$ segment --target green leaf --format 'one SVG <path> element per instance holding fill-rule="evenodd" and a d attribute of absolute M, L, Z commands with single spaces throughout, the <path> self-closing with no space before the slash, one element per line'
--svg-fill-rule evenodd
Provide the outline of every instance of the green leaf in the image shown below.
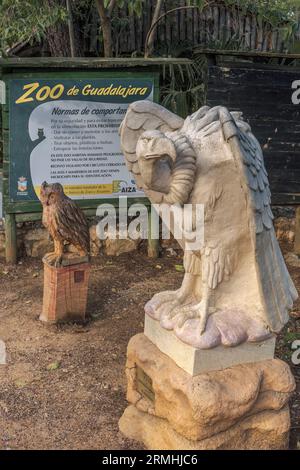
<path fill-rule="evenodd" d="M 176 264 L 175 266 L 175 270 L 178 272 L 185 272 L 184 266 L 182 265 Z"/>
<path fill-rule="evenodd" d="M 20 379 L 22 378 L 18 379 L 15 382 L 16 387 L 21 388 L 25 387 L 27 384 L 26 380 L 24 379 Z"/>
<path fill-rule="evenodd" d="M 54 361 L 56 362 L 51 363 L 48 365 L 47 366 L 47 370 L 51 371 L 59 369 L 61 364 L 60 363 L 59 361 Z"/>

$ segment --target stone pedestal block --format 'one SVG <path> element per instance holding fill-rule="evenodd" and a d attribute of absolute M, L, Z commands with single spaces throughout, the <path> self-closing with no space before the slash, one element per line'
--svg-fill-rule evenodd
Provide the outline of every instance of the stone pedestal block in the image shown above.
<path fill-rule="evenodd" d="M 263 341 L 257 342 L 245 342 L 235 347 L 231 347 L 220 345 L 211 349 L 200 349 L 185 343 L 176 337 L 173 331 L 169 331 L 161 327 L 158 321 L 145 314 L 145 326 L 144 333 L 147 338 L 176 363 L 180 367 L 193 376 L 207 371 L 224 369 L 239 364 L 250 363 L 274 358 L 275 344 L 275 336 L 271 336 Z"/>
<path fill-rule="evenodd" d="M 88 285 L 90 270 L 90 264 L 85 256 L 84 258 L 74 258 L 67 261 L 60 267 L 55 267 L 48 264 L 46 260 L 43 260 L 44 266 L 44 284 L 43 307 L 42 314 L 39 316 L 41 321 L 53 323 L 68 321 L 79 321 L 85 318 L 88 291 Z"/>
<path fill-rule="evenodd" d="M 288 400 L 295 387 L 294 379 L 287 364 L 277 359 L 273 359 L 233 366 L 224 370 L 212 371 L 193 376 L 177 366 L 173 360 L 164 354 L 142 333 L 131 338 L 128 346 L 126 372 L 128 382 L 127 397 L 130 404 L 119 421 L 120 430 L 128 437 L 142 442 L 147 448 L 158 450 L 237 449 L 285 449 L 288 444 L 290 423 Z"/>

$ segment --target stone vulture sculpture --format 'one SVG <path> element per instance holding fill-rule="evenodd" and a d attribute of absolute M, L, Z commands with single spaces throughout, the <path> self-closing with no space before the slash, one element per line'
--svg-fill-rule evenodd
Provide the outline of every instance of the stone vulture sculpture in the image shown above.
<path fill-rule="evenodd" d="M 182 207 L 186 203 L 204 205 L 204 244 L 201 249 L 192 251 L 186 249 L 185 239 L 179 241 L 184 251 L 185 276 L 179 290 L 158 293 L 146 304 L 145 311 L 168 329 L 177 329 L 178 337 L 190 319 L 198 319 L 192 325 L 198 329 L 198 347 L 212 347 L 218 344 L 215 335 L 211 334 L 205 345 L 199 343 L 209 325 L 212 330 L 224 323 L 235 326 L 236 339 L 229 338 L 226 345 L 234 345 L 243 340 L 259 341 L 272 332 L 279 332 L 289 318 L 288 311 L 297 297 L 297 293 L 288 272 L 275 235 L 270 204 L 271 198 L 267 173 L 264 164 L 262 150 L 250 127 L 242 118 L 241 113 L 233 112 L 222 106 L 210 108 L 205 106 L 184 120 L 157 104 L 147 101 L 138 101 L 130 105 L 120 128 L 121 145 L 128 169 L 132 172 L 139 187 L 143 189 L 153 203 L 178 204 Z"/>
<path fill-rule="evenodd" d="M 76 248 L 80 257 L 88 256 L 90 248 L 90 242 L 89 227 L 84 214 L 74 201 L 65 195 L 62 185 L 58 183 L 50 184 L 46 182 L 41 184 L 40 198 L 43 208 L 43 216 L 42 218 L 43 224 L 48 230 L 54 241 L 54 252 L 46 254 L 44 258 L 48 263 L 59 267 L 63 260 L 65 242 L 70 243 Z"/>

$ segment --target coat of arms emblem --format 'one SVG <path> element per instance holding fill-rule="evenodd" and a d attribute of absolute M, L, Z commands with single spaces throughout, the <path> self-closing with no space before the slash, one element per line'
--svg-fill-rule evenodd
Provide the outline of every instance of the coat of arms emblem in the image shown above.
<path fill-rule="evenodd" d="M 28 183 L 26 178 L 22 176 L 18 180 L 18 191 L 23 192 L 27 191 L 27 183 Z"/>

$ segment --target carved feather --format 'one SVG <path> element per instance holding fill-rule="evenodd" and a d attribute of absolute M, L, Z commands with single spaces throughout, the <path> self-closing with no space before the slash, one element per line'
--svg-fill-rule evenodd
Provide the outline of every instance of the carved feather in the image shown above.
<path fill-rule="evenodd" d="M 56 209 L 54 213 L 54 217 L 57 235 L 66 241 L 81 248 L 88 253 L 90 249 L 90 240 L 88 223 L 83 213 L 71 199 L 64 196 L 57 202 Z"/>
<path fill-rule="evenodd" d="M 239 129 L 238 134 L 244 166 L 246 176 L 250 190 L 251 197 L 255 214 L 256 230 L 257 235 L 265 229 L 270 230 L 273 225 L 273 216 L 270 205 L 271 201 L 270 194 L 268 177 L 263 162 L 261 148 L 257 140 L 251 132 L 250 126 L 249 125 L 246 133 L 239 122 L 238 120 L 236 123 Z"/>
<path fill-rule="evenodd" d="M 214 289 L 225 279 L 231 274 L 234 268 L 234 257 L 229 253 L 227 248 L 220 243 L 217 247 L 206 247 L 202 267 L 202 275 L 203 279 L 207 282 L 209 288 Z"/>

